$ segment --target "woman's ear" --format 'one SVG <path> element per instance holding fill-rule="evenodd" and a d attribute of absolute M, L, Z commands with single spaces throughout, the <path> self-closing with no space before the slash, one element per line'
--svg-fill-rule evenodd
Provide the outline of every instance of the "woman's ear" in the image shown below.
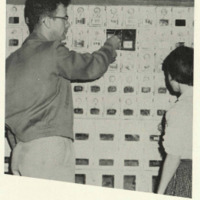
<path fill-rule="evenodd" d="M 28 17 L 25 17 L 25 22 L 28 26 L 29 22 L 29 21 Z"/>

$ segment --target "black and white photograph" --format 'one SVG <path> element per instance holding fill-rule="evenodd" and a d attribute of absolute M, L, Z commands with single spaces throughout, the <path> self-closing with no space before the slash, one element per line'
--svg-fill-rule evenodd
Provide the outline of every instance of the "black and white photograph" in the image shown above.
<path fill-rule="evenodd" d="M 4 75 L 2 115 L 2 130 L 4 134 L 2 141 L 2 174 L 3 178 L 0 185 L 8 183 L 8 187 L 3 194 L 3 199 L 7 200 L 30 199 L 114 199 L 118 200 L 141 199 L 151 199 L 155 200 L 170 199 L 197 199 L 196 185 L 199 174 L 197 167 L 199 160 L 197 152 L 199 135 L 196 129 L 200 129 L 198 119 L 199 109 L 195 102 L 199 98 L 197 90 L 199 71 L 196 59 L 199 42 L 196 40 L 198 23 L 197 1 L 191 0 L 9 0 L 4 1 L 4 26 L 5 39 L 2 43 L 3 53 L 1 67 Z"/>

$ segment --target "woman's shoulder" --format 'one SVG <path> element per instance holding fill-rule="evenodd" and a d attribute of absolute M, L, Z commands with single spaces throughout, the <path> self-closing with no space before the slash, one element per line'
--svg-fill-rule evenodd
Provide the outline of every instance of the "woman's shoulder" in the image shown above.
<path fill-rule="evenodd" d="M 166 116 L 167 119 L 182 120 L 185 118 L 192 118 L 193 112 L 193 106 L 192 102 L 188 101 L 189 102 L 185 101 L 187 102 L 180 101 L 178 101 L 167 111 Z"/>

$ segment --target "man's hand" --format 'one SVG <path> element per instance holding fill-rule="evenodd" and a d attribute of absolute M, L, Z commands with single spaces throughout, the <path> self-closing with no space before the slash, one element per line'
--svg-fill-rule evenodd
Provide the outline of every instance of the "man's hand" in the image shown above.
<path fill-rule="evenodd" d="M 121 41 L 120 41 L 119 37 L 118 37 L 114 35 L 112 36 L 111 37 L 107 39 L 105 43 L 109 44 L 109 45 L 113 46 L 114 49 L 119 49 L 121 45 Z"/>

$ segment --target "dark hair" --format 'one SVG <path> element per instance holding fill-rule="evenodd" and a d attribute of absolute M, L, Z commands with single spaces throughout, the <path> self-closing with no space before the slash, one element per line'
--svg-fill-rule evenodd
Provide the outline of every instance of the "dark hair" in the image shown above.
<path fill-rule="evenodd" d="M 28 26 L 30 33 L 32 32 L 36 24 L 38 24 L 40 20 L 41 16 L 48 16 L 46 15 L 52 16 L 56 10 L 58 5 L 61 4 L 62 4 L 66 7 L 69 5 L 70 1 L 71 0 L 26 0 L 25 6 L 24 13 L 25 20 Z"/>
<path fill-rule="evenodd" d="M 179 83 L 186 84 L 192 86 L 193 86 L 193 48 L 186 47 L 184 46 L 180 46 L 171 52 L 165 59 L 163 63 L 163 70 L 165 74 L 170 74 L 173 80 L 177 81 Z"/>

